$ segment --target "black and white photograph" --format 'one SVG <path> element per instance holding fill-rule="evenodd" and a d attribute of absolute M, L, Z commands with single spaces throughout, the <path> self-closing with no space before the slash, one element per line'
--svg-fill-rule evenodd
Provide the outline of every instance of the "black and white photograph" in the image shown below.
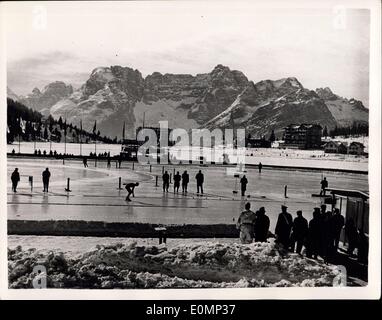
<path fill-rule="evenodd" d="M 333 299 L 380 298 L 380 251 L 381 195 L 380 191 L 381 104 L 380 25 L 381 5 L 379 1 L 300 1 L 290 2 L 259 1 L 87 1 L 1 2 L 0 7 L 2 90 L 1 208 L 2 270 L 5 274 L 1 295 L 6 299 L 48 297 L 69 298 L 102 294 L 124 299 L 165 297 L 199 299 L 204 297 L 290 299 L 296 297 Z"/>

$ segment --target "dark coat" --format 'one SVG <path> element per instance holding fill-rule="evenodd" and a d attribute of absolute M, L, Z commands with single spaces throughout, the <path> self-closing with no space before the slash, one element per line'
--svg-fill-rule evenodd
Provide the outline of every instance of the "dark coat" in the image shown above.
<path fill-rule="evenodd" d="M 16 183 L 20 181 L 20 176 L 19 172 L 14 171 L 11 176 L 11 181 L 14 183 Z"/>
<path fill-rule="evenodd" d="M 288 246 L 289 245 L 291 229 L 292 229 L 293 221 L 291 214 L 287 213 L 280 213 L 278 217 L 277 224 L 276 223 L 275 233 L 278 237 L 278 241 L 284 245 L 284 246 Z"/>
<path fill-rule="evenodd" d="M 204 183 L 204 175 L 201 173 L 197 173 L 195 179 L 196 177 L 197 184 L 201 185 L 202 184 Z"/>
<path fill-rule="evenodd" d="M 49 182 L 49 181 L 51 174 L 50 172 L 45 170 L 44 172 L 43 170 L 42 177 L 43 181 L 45 182 Z"/>
<path fill-rule="evenodd" d="M 242 177 L 240 181 L 241 187 L 241 188 L 245 190 L 246 188 L 246 186 L 248 182 L 247 178 Z"/>
<path fill-rule="evenodd" d="M 165 182 L 169 182 L 169 174 L 168 173 L 164 173 L 162 177 L 164 183 Z"/>
<path fill-rule="evenodd" d="M 174 177 L 174 181 L 175 183 L 179 183 L 181 179 L 181 175 L 179 174 L 175 174 Z"/>
<path fill-rule="evenodd" d="M 182 176 L 182 183 L 184 184 L 188 184 L 189 182 L 189 174 L 187 173 L 183 173 Z"/>
<path fill-rule="evenodd" d="M 268 216 L 264 214 L 258 214 L 256 220 L 254 228 L 255 237 L 255 241 L 264 242 L 267 240 L 270 222 L 270 220 Z"/>
<path fill-rule="evenodd" d="M 293 229 L 293 238 L 296 240 L 302 240 L 307 236 L 308 230 L 308 224 L 307 220 L 303 217 L 296 217 L 293 222 L 292 231 Z"/>

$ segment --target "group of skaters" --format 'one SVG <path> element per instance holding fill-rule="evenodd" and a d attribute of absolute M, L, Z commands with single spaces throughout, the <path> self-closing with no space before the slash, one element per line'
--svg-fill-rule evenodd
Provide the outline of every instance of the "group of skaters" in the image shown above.
<path fill-rule="evenodd" d="M 181 175 L 179 171 L 177 171 L 173 178 L 174 184 L 174 193 L 179 193 L 179 189 L 181 185 L 182 187 L 182 194 L 187 194 L 188 190 L 188 185 L 190 181 L 190 176 L 186 169 Z M 195 177 L 196 182 L 197 186 L 197 194 L 203 194 L 204 192 L 203 188 L 204 180 L 204 174 L 199 170 Z M 169 171 L 165 171 L 162 176 L 163 188 L 163 192 L 168 192 L 170 183 L 170 176 L 168 172 Z"/>
<path fill-rule="evenodd" d="M 44 194 L 45 192 L 49 192 L 49 183 L 51 175 L 49 168 L 46 168 L 42 173 L 43 190 Z M 11 174 L 12 190 L 15 193 L 17 193 L 17 187 L 20 180 L 20 174 L 17 167 Z"/>
<path fill-rule="evenodd" d="M 319 255 L 327 262 L 337 253 L 342 229 L 345 226 L 345 234 L 348 241 L 348 254 L 353 255 L 354 249 L 358 247 L 359 254 L 368 250 L 364 247 L 366 243 L 359 240 L 362 234 L 356 227 L 353 220 L 348 220 L 345 225 L 345 221 L 338 208 L 334 208 L 333 211 L 327 211 L 325 203 L 319 207 L 314 208 L 313 217 L 309 222 L 304 218 L 301 209 L 296 212 L 297 216 L 293 219 L 292 215 L 287 210 L 287 206 L 281 205 L 281 212 L 278 216 L 275 231 L 276 242 L 280 244 L 284 249 L 302 255 L 303 246 L 305 248 L 306 256 L 310 258 L 317 259 Z M 256 213 L 250 210 L 251 205 L 248 202 L 245 206 L 245 210 L 241 213 L 237 222 L 237 227 L 240 231 L 240 237 L 241 243 L 262 242 L 266 242 L 269 235 L 269 218 L 265 213 L 265 208 L 261 207 Z"/>

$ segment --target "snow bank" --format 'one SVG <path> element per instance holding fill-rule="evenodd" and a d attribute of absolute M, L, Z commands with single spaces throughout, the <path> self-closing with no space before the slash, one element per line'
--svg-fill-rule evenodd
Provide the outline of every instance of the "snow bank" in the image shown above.
<path fill-rule="evenodd" d="M 148 245 L 138 246 L 135 241 L 125 245 L 119 244 L 108 246 L 98 246 L 94 249 L 77 256 L 73 256 L 59 252 L 44 252 L 33 249 L 24 250 L 20 247 L 8 250 L 9 288 L 31 288 L 34 276 L 32 268 L 36 265 L 44 265 L 47 269 L 47 285 L 51 288 L 218 288 L 316 286 L 332 286 L 333 279 L 339 272 L 336 266 L 326 265 L 321 262 L 282 252 L 274 243 L 253 243 L 248 245 L 207 242 L 179 245 L 169 249 L 163 246 L 156 246 Z"/>

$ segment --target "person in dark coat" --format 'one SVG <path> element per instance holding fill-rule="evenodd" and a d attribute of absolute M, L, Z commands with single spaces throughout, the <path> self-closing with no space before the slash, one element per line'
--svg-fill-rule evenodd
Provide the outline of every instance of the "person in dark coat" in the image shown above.
<path fill-rule="evenodd" d="M 18 168 L 15 168 L 15 169 L 11 176 L 12 186 L 12 190 L 13 192 L 17 192 L 17 187 L 18 183 L 20 180 L 20 175 L 18 171 Z"/>
<path fill-rule="evenodd" d="M 244 198 L 246 190 L 247 183 L 248 185 L 248 180 L 244 174 L 240 181 L 241 187 L 241 194 Z"/>
<path fill-rule="evenodd" d="M 189 173 L 188 175 L 187 171 L 184 171 L 182 175 L 182 193 L 187 193 L 187 189 L 189 181 Z"/>
<path fill-rule="evenodd" d="M 198 195 L 200 190 L 202 195 L 203 194 L 203 190 L 204 176 L 200 169 L 199 171 L 196 175 L 195 177 L 197 184 L 197 193 Z"/>
<path fill-rule="evenodd" d="M 262 169 L 262 165 L 263 166 L 261 162 L 260 162 L 258 166 L 259 173 L 261 173 Z"/>
<path fill-rule="evenodd" d="M 309 221 L 308 233 L 307 242 L 307 257 L 317 259 L 319 254 L 321 241 L 322 225 L 322 220 L 320 216 L 320 208 L 314 208 L 313 217 L 314 218 Z"/>
<path fill-rule="evenodd" d="M 83 164 L 85 168 L 88 167 L 87 158 L 85 155 L 83 158 Z"/>
<path fill-rule="evenodd" d="M 166 170 L 162 177 L 163 185 L 163 192 L 168 192 L 169 186 L 169 179 L 170 179 L 169 175 L 167 171 Z"/>
<path fill-rule="evenodd" d="M 125 185 L 125 189 L 126 189 L 128 193 L 125 200 L 130 202 L 131 201 L 130 196 L 131 195 L 135 196 L 134 193 L 135 187 L 139 186 L 139 183 L 137 182 L 135 183 L 128 183 Z"/>
<path fill-rule="evenodd" d="M 323 196 L 321 195 L 325 196 L 326 190 L 328 187 L 328 180 L 327 182 L 326 177 L 324 177 L 322 181 L 321 179 L 320 185 L 321 183 L 321 188 L 320 195 Z"/>
<path fill-rule="evenodd" d="M 334 214 L 331 220 L 333 230 L 334 244 L 335 251 L 339 250 L 338 249 L 341 232 L 343 228 L 345 222 L 344 218 L 341 214 L 339 209 L 337 207 L 334 212 Z"/>
<path fill-rule="evenodd" d="M 331 217 L 332 219 L 332 213 L 331 211 L 327 211 L 322 218 L 322 223 L 321 244 L 321 254 L 324 259 L 325 262 L 329 262 L 328 261 L 331 257 L 334 250 L 334 235 L 332 222 Z"/>
<path fill-rule="evenodd" d="M 303 217 L 301 209 L 296 212 L 298 216 L 294 219 L 292 229 L 292 234 L 291 239 L 292 237 L 291 251 L 294 252 L 296 243 L 297 243 L 296 249 L 296 253 L 301 254 L 302 248 L 306 238 L 308 231 L 308 224 L 307 220 Z"/>
<path fill-rule="evenodd" d="M 46 168 L 46 170 L 42 172 L 42 176 L 43 184 L 44 187 L 43 192 L 48 192 L 49 182 L 51 175 L 51 174 L 48 168 Z"/>
<path fill-rule="evenodd" d="M 293 224 L 292 217 L 287 211 L 287 206 L 283 205 L 281 206 L 282 212 L 279 214 L 275 230 L 275 233 L 277 242 L 281 243 L 285 248 L 286 249 L 289 247 L 290 243 L 290 237 L 291 229 Z"/>
<path fill-rule="evenodd" d="M 270 221 L 269 217 L 264 213 L 266 212 L 264 207 L 261 207 L 256 213 L 256 218 L 254 227 L 255 241 L 256 242 L 265 242 L 267 241 L 270 222 Z"/>
<path fill-rule="evenodd" d="M 353 255 L 354 249 L 357 248 L 358 244 L 358 232 L 353 219 L 348 219 L 345 224 L 345 234 L 347 238 L 348 242 L 348 249 L 347 251 L 349 255 Z"/>
<path fill-rule="evenodd" d="M 179 170 L 174 176 L 174 194 L 175 192 L 178 193 L 179 191 L 180 184 L 181 178 L 181 174 L 180 176 Z"/>

